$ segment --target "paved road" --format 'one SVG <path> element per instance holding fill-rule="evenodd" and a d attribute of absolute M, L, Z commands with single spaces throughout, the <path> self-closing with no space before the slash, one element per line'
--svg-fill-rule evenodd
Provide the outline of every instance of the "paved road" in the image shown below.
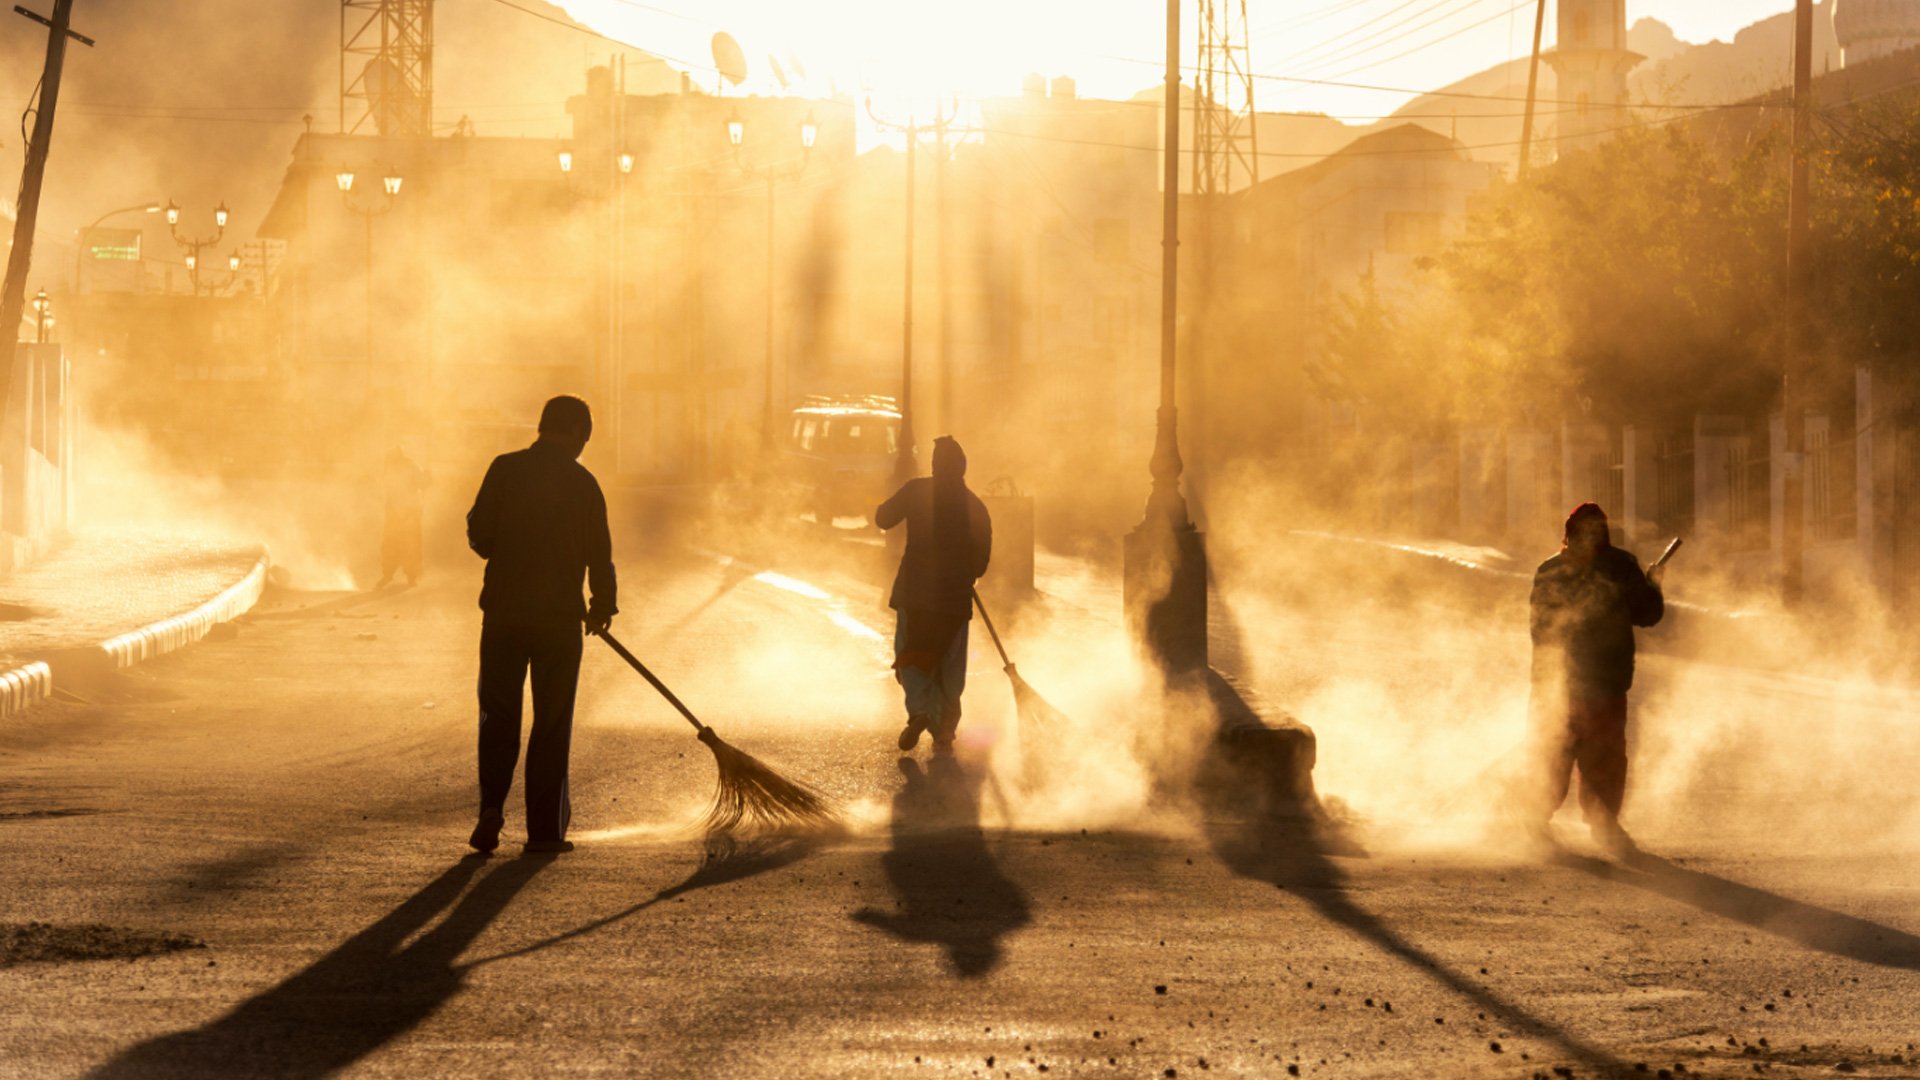
<path fill-rule="evenodd" d="M 1782 800 L 1772 771 L 1662 781 L 1672 805 L 1721 811 L 1636 818 L 1654 858 L 1628 868 L 1592 857 L 1569 825 L 1569 855 L 1546 863 L 1428 834 L 1463 761 L 1494 761 L 1506 694 L 1487 695 L 1490 726 L 1444 745 L 1404 738 L 1424 717 L 1411 704 L 1369 713 L 1354 687 L 1430 687 L 1448 669 L 1494 674 L 1512 642 L 1496 632 L 1471 656 L 1419 633 L 1435 616 L 1238 605 L 1235 615 L 1272 693 L 1297 691 L 1322 737 L 1322 786 L 1369 816 L 1346 837 L 1312 836 L 1151 799 L 1128 764 L 1126 732 L 1151 720 L 1103 637 L 1016 629 L 1036 658 L 1021 665 L 1087 727 L 1034 792 L 993 730 L 1008 701 L 994 666 L 976 654 L 968 740 L 955 770 L 899 765 L 876 587 L 857 585 L 857 564 L 777 563 L 693 555 L 625 569 L 624 635 L 731 740 L 829 788 L 853 807 L 856 831 L 830 843 L 750 846 L 713 862 L 686 829 L 711 783 L 707 753 L 638 680 L 590 643 L 573 783 L 579 851 L 551 860 L 461 857 L 472 812 L 474 573 L 379 597 L 283 596 L 240 630 L 28 714 L 0 733 L 0 913 L 11 957 L 53 956 L 0 969 L 0 1076 L 418 1075 L 1003 1076 L 1069 1075 L 1546 1076 L 1645 1075 L 1920 1075 L 1920 893 L 1899 763 L 1845 778 L 1811 775 L 1786 795 L 1810 806 L 1847 783 L 1874 787 L 1883 812 L 1860 829 L 1823 814 L 1821 843 L 1751 815 Z M 1724 671 L 1708 679 L 1782 714 L 1805 705 L 1891 735 L 1907 699 Z M 1700 673 L 1675 663 L 1646 692 L 1673 701 Z M 1421 773 L 1418 748 L 1451 753 L 1446 784 Z M 86 949 L 117 959 L 59 959 Z"/>

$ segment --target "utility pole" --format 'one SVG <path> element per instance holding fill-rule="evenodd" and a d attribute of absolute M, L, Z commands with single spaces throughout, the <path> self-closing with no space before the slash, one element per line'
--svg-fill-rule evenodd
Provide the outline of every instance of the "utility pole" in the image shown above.
<path fill-rule="evenodd" d="M 1804 461 L 1808 320 L 1812 279 L 1808 256 L 1810 224 L 1808 145 L 1811 133 L 1811 84 L 1813 37 L 1813 0 L 1796 0 L 1793 64 L 1794 78 L 1787 265 L 1787 327 L 1782 369 L 1781 398 L 1785 432 L 1785 475 L 1783 484 L 1781 597 L 1784 604 L 1796 605 L 1802 597 L 1805 520 L 1804 491 Z"/>
<path fill-rule="evenodd" d="M 13 350 L 26 300 L 25 290 L 31 263 L 31 250 L 62 75 L 67 40 L 70 36 L 91 47 L 93 41 L 70 30 L 72 0 L 54 0 L 52 18 L 44 18 L 17 6 L 14 10 L 48 28 L 48 44 L 34 126 L 26 149 L 12 245 L 3 290 L 0 294 L 0 341 L 8 351 L 5 364 L 0 370 L 10 372 Z M 0 378 L 0 418 L 6 415 L 10 397 L 11 377 Z"/>
<path fill-rule="evenodd" d="M 1527 90 L 1523 118 L 1518 169 L 1518 177 L 1523 180 L 1528 176 L 1535 113 L 1543 31 L 1547 0 L 1538 0 L 1533 38 Z"/>
<path fill-rule="evenodd" d="M 923 128 L 912 116 L 904 127 L 889 123 L 875 114 L 870 97 L 866 103 L 868 114 L 878 125 L 904 132 L 906 137 L 905 173 L 906 177 L 905 208 L 902 386 L 899 404 L 901 417 L 894 480 L 896 484 L 903 484 L 917 474 L 912 418 L 912 354 L 913 338 L 916 158 L 917 146 Z M 932 126 L 944 136 L 946 126 L 957 113 L 957 100 L 952 113 L 940 113 Z"/>
<path fill-rule="evenodd" d="M 947 119 L 943 117 L 936 122 L 937 156 L 935 160 L 936 270 L 938 337 L 938 409 L 935 414 L 936 430 L 951 432 L 953 428 L 954 400 L 954 384 L 951 355 L 950 278 L 948 259 L 948 224 L 946 182 L 948 167 Z"/>

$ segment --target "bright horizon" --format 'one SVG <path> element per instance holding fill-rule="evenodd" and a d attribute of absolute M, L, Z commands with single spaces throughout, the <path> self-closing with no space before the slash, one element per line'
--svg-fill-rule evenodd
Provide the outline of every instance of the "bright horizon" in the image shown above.
<path fill-rule="evenodd" d="M 710 39 L 722 29 L 740 40 L 748 58 L 749 80 L 728 93 L 871 94 L 882 111 L 904 113 L 949 93 L 972 99 L 1016 94 L 1027 73 L 1074 77 L 1083 97 L 1128 98 L 1159 83 L 1165 7 L 1157 0 L 1026 0 L 976 0 L 961 21 L 930 0 L 837 0 L 828 4 L 761 0 L 704 0 L 696 7 L 680 0 L 557 0 L 574 18 L 608 35 L 690 68 L 696 82 L 711 90 L 721 82 L 711 66 Z M 1528 52 L 1534 0 L 1301 0 L 1283 5 L 1250 0 L 1250 49 L 1258 106 L 1264 111 L 1320 111 L 1359 125 L 1391 113 L 1411 96 L 1398 90 L 1431 90 Z M 1651 17 L 1667 23 L 1684 42 L 1727 40 L 1753 22 L 1791 9 L 1791 0 L 1627 0 L 1628 23 Z M 1184 52 L 1192 63 L 1194 36 L 1190 3 L 1182 30 Z M 789 81 L 784 89 L 772 74 L 768 54 L 776 56 Z M 1549 6 L 1545 43 L 1553 42 L 1553 8 Z M 1323 82 L 1367 84 L 1392 90 L 1327 85 Z M 1322 84 L 1286 81 L 1297 78 L 1323 80 Z"/>

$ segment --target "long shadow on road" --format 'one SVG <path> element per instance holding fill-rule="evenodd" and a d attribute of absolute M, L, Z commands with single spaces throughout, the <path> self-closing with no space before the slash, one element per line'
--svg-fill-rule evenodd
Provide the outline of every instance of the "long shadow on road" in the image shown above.
<path fill-rule="evenodd" d="M 229 1075 L 233 1076 L 322 1077 L 349 1067 L 426 1020 L 460 989 L 464 973 L 454 962 L 551 859 L 523 858 L 501 864 L 466 890 L 487 860 L 470 857 L 449 868 L 401 905 L 306 968 L 203 1027 L 156 1038 L 130 1048 L 91 1074 L 103 1078 Z M 437 926 L 409 942 L 411 936 L 449 906 L 451 910 Z"/>
<path fill-rule="evenodd" d="M 1211 846 L 1223 863 L 1240 876 L 1272 884 L 1309 903 L 1323 917 L 1418 970 L 1500 1022 L 1507 1031 L 1541 1040 L 1604 1076 L 1628 1072 L 1626 1064 L 1455 971 L 1401 935 L 1381 917 L 1357 905 L 1345 890 L 1346 876 L 1333 857 L 1352 853 L 1327 833 L 1327 827 L 1309 822 L 1255 822 L 1209 824 Z"/>
<path fill-rule="evenodd" d="M 818 848 L 821 842 L 820 837 L 775 835 L 727 843 L 711 851 L 708 860 L 688 878 L 624 909 L 531 944 L 477 959 L 461 967 L 462 971 L 499 961 L 525 956 L 590 934 L 624 920 L 654 906 L 699 889 L 734 882 L 797 862 Z"/>
<path fill-rule="evenodd" d="M 1633 857 L 1627 867 L 1565 852 L 1556 861 L 1606 881 L 1631 885 L 1832 955 L 1874 965 L 1920 971 L 1920 937 L 1884 925 L 1795 900 L 1703 872 L 1687 869 L 1657 856 L 1642 853 Z"/>
<path fill-rule="evenodd" d="M 893 800 L 891 826 L 892 846 L 881 862 L 901 906 L 897 914 L 863 907 L 852 918 L 904 940 L 939 945 L 954 973 L 963 978 L 980 978 L 996 968 L 1002 959 L 1001 938 L 1031 921 L 1027 894 L 1003 874 L 988 849 L 979 822 L 978 779 L 969 777 L 951 757 L 934 757 L 924 773 L 913 759 L 903 757 L 899 764 L 905 783 Z"/>

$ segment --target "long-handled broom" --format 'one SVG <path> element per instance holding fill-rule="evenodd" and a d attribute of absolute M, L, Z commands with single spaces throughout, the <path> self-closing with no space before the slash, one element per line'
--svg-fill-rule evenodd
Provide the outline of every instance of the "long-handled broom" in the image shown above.
<path fill-rule="evenodd" d="M 1056 734 L 1069 724 L 1068 718 L 1051 704 L 1024 680 L 1011 660 L 976 589 L 972 599 L 1003 662 L 1003 669 L 1010 680 L 1021 727 L 1022 748 L 1032 745 L 1034 741 L 1051 733 Z"/>
<path fill-rule="evenodd" d="M 658 677 L 611 635 L 602 631 L 598 636 L 645 679 L 696 729 L 699 738 L 714 753 L 718 774 L 718 789 L 703 822 L 709 834 L 730 834 L 744 824 L 757 827 L 803 831 L 831 830 L 840 827 L 838 812 L 829 798 L 811 787 L 783 777 L 765 763 L 723 741 L 712 728 L 702 723 Z"/>

